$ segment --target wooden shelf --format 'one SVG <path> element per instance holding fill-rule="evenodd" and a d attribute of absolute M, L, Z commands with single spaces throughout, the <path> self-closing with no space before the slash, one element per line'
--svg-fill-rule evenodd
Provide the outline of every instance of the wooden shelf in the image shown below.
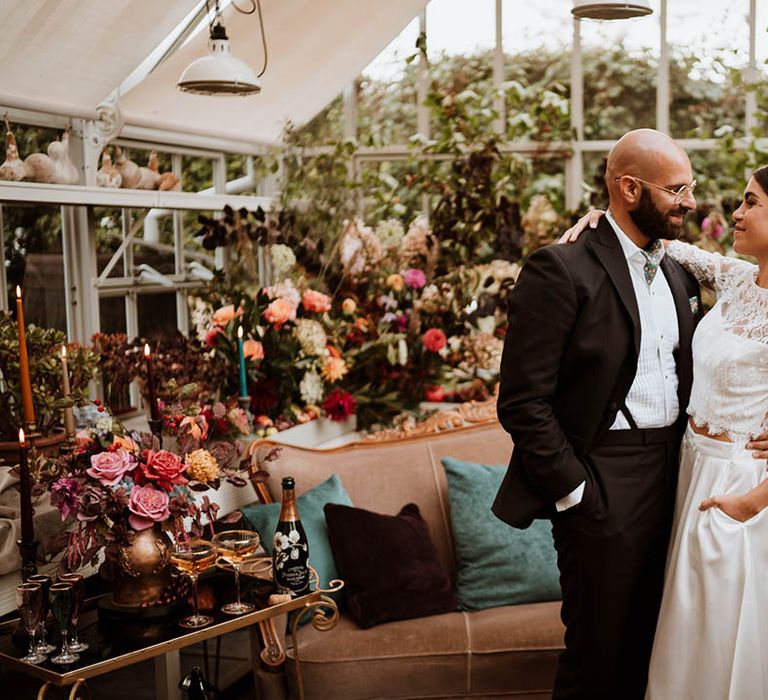
<path fill-rule="evenodd" d="M 36 183 L 0 181 L 0 202 L 26 202 L 43 204 L 96 206 L 138 208 L 158 208 L 184 210 L 221 210 L 226 205 L 239 209 L 256 210 L 259 206 L 268 211 L 273 201 L 271 197 L 222 194 L 203 194 L 184 192 L 106 188 L 75 185 L 63 185 Z"/>

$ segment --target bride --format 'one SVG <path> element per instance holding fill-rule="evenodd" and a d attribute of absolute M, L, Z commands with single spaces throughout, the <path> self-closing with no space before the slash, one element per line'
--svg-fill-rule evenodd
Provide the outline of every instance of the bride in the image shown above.
<path fill-rule="evenodd" d="M 646 700 L 747 700 L 768 698 L 768 605 L 765 598 L 768 581 L 768 483 L 764 453 L 751 453 L 752 440 L 768 429 L 768 165 L 756 170 L 748 183 L 740 206 L 734 213 L 734 252 L 756 258 L 757 264 L 704 251 L 681 241 L 669 242 L 665 251 L 717 294 L 717 303 L 698 325 L 693 340 L 694 379 L 688 411 L 689 424 L 683 440 L 673 533 L 668 556 L 663 598 L 653 647 Z M 573 242 L 589 224 L 594 229 L 602 212 L 589 212 L 560 239 L 560 243 Z"/>

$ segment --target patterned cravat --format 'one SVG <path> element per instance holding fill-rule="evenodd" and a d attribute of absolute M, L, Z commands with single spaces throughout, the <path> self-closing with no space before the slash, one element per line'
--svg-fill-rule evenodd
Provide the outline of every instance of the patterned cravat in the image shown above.
<path fill-rule="evenodd" d="M 645 260 L 643 268 L 646 283 L 650 287 L 656 274 L 664 252 L 664 247 L 660 240 L 656 239 L 646 250 L 641 250 Z"/>

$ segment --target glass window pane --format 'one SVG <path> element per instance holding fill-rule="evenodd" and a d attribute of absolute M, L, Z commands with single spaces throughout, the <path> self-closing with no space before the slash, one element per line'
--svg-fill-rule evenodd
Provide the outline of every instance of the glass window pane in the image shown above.
<path fill-rule="evenodd" d="M 177 328 L 176 315 L 176 301 L 175 292 L 143 293 L 138 295 L 139 335 L 144 338 L 166 337 L 174 334 Z"/>
<path fill-rule="evenodd" d="M 15 309 L 15 286 L 21 285 L 23 292 L 25 322 L 66 331 L 66 309 L 60 209 L 56 206 L 4 204 L 3 208 L 7 285 L 9 308 Z"/>

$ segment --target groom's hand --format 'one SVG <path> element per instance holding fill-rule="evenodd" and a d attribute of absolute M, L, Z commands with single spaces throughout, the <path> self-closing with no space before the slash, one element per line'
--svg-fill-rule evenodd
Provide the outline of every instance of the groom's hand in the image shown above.
<path fill-rule="evenodd" d="M 768 432 L 765 432 L 746 444 L 746 448 L 750 450 L 754 450 L 753 455 L 754 459 L 768 459 Z"/>

